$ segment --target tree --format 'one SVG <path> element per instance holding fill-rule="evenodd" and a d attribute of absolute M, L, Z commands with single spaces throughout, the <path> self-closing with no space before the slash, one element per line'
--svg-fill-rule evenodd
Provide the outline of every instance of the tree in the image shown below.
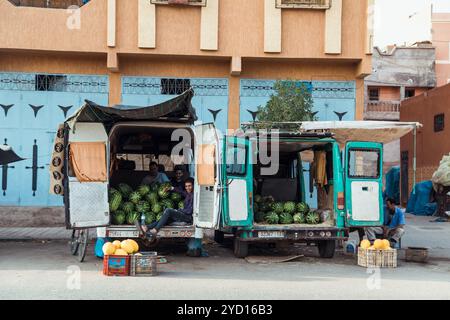
<path fill-rule="evenodd" d="M 313 103 L 312 94 L 306 85 L 298 81 L 288 80 L 286 81 L 277 81 L 274 86 L 276 93 L 272 95 L 266 106 L 258 108 L 258 119 L 262 122 L 288 122 L 311 121 L 316 120 L 312 112 Z"/>

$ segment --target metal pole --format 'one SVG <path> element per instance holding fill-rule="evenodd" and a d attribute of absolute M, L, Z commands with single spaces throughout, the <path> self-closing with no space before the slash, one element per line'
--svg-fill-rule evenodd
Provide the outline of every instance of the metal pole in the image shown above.
<path fill-rule="evenodd" d="M 416 169 L 417 157 L 417 125 L 415 125 L 413 134 L 413 138 L 414 142 L 413 141 L 414 146 L 413 157 L 413 194 L 415 194 L 416 176 L 417 167 Z"/>

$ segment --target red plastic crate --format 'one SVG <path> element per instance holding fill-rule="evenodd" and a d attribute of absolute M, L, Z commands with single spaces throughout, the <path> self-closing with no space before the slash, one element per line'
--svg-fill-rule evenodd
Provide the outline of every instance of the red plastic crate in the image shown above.
<path fill-rule="evenodd" d="M 129 276 L 130 274 L 130 256 L 107 255 L 105 255 L 103 261 L 103 274 L 107 276 Z"/>

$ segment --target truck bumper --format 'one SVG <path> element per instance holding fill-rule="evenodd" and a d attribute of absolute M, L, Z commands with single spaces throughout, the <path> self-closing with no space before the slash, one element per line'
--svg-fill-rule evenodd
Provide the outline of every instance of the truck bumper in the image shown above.
<path fill-rule="evenodd" d="M 163 227 L 159 232 L 157 238 L 195 238 L 195 227 L 193 226 L 174 227 L 168 226 L 170 227 Z M 111 226 L 106 228 L 106 237 L 115 238 L 139 238 L 139 233 L 135 226 Z"/>
<path fill-rule="evenodd" d="M 238 231 L 236 235 L 241 241 L 248 241 L 255 242 L 253 241 L 266 242 L 282 241 L 303 242 L 311 242 L 323 240 L 348 240 L 348 229 L 340 228 L 291 228 L 287 229 L 273 228 L 274 229 L 266 228 L 258 228 L 248 231 Z"/>

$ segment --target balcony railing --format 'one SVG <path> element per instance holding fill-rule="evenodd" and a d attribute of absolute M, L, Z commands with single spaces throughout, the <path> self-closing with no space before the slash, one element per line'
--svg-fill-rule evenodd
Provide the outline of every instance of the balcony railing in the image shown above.
<path fill-rule="evenodd" d="M 89 2 L 91 0 L 7 0 L 16 6 L 29 7 L 47 8 L 62 9 L 66 9 L 70 7 L 71 6 L 76 6 L 80 7 Z"/>
<path fill-rule="evenodd" d="M 370 101 L 366 104 L 365 113 L 365 120 L 400 120 L 400 109 L 401 101 Z"/>

